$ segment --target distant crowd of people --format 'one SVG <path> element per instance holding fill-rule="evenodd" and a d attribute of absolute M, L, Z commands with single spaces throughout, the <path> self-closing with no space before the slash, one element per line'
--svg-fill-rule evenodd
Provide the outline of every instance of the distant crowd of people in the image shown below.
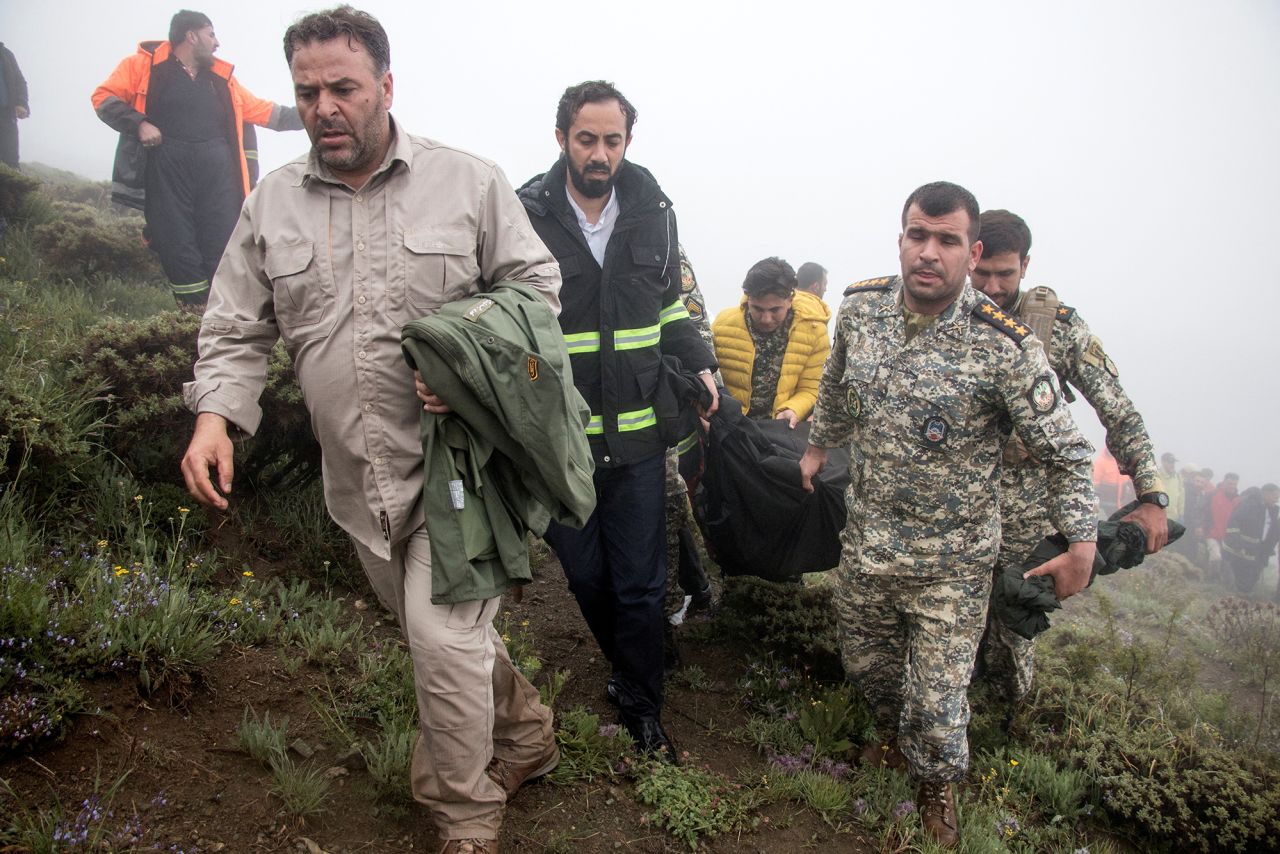
<path fill-rule="evenodd" d="M 1241 490 L 1239 473 L 1228 472 L 1215 485 L 1213 469 L 1181 462 L 1172 451 L 1161 454 L 1160 475 L 1169 497 L 1168 518 L 1186 526 L 1186 534 L 1173 548 L 1207 570 L 1209 578 L 1244 594 L 1252 594 L 1273 556 L 1280 563 L 1280 486 L 1271 482 Z M 1104 448 L 1095 460 L 1093 476 L 1103 515 L 1108 515 L 1132 499 L 1132 489 L 1129 479 L 1121 474 L 1113 456 Z M 1274 599 L 1280 603 L 1280 585 L 1278 581 Z"/>

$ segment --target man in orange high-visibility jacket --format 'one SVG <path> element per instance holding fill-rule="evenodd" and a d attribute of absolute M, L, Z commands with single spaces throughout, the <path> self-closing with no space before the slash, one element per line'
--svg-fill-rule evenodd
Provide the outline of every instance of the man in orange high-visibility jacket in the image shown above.
<path fill-rule="evenodd" d="M 262 100 L 240 85 L 232 73 L 233 65 L 213 56 L 219 45 L 209 18 L 202 13 L 183 10 L 172 17 L 168 41 L 141 42 L 135 54 L 125 58 L 91 96 L 97 116 L 120 133 L 113 172 L 112 198 L 116 203 L 145 211 L 149 246 L 157 252 L 178 304 L 200 309 L 207 299 L 209 284 L 251 184 L 242 130 L 246 123 L 278 130 L 302 129 L 296 108 Z"/>

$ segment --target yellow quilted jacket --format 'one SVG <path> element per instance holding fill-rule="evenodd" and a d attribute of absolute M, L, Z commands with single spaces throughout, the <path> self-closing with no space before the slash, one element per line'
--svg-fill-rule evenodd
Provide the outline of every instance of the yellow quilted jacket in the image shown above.
<path fill-rule="evenodd" d="M 796 290 L 792 307 L 794 312 L 771 416 L 786 408 L 794 411 L 799 419 L 806 419 L 812 411 L 817 399 L 819 382 L 830 347 L 827 325 L 831 315 L 830 308 L 819 298 L 807 292 Z M 751 395 L 751 377 L 756 349 L 746 326 L 746 298 L 744 294 L 740 305 L 720 311 L 712 325 L 717 360 L 726 389 L 747 410 Z"/>

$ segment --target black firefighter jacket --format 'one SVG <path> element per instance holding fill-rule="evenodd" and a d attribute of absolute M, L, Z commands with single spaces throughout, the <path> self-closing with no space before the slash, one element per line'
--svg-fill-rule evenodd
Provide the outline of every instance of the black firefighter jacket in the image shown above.
<path fill-rule="evenodd" d="M 587 434 L 597 467 L 612 467 L 634 463 L 663 452 L 669 443 L 660 434 L 654 406 L 663 355 L 676 357 L 687 372 L 716 367 L 714 356 L 699 335 L 680 299 L 680 270 L 676 224 L 670 202 L 647 169 L 625 160 L 615 185 L 621 208 L 601 266 L 593 258 L 566 195 L 566 165 L 562 157 L 548 172 L 529 181 L 518 192 L 534 228 L 559 262 L 562 277 L 560 322 L 568 347 L 576 386 L 591 408 Z"/>
<path fill-rule="evenodd" d="M 531 580 L 525 533 L 543 534 L 550 520 L 581 528 L 594 509 L 593 463 L 583 430 L 588 410 L 573 385 L 567 354 L 554 314 L 544 299 L 528 285 L 503 281 L 490 292 L 448 304 L 433 315 L 409 322 L 401 332 L 405 358 L 454 411 L 440 416 L 422 411 L 421 430 L 425 461 L 423 499 L 432 557 L 432 603 L 447 604 L 493 598 L 513 585 Z"/>

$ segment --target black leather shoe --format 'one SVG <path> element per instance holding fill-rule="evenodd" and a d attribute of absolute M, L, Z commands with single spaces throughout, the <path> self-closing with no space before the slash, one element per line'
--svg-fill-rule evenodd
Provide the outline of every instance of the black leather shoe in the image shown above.
<path fill-rule="evenodd" d="M 679 759 L 675 746 L 663 728 L 659 719 L 654 716 L 635 716 L 623 713 L 623 722 L 635 743 L 637 750 L 643 754 L 653 756 L 674 765 L 679 765 Z"/>
<path fill-rule="evenodd" d="M 609 703 L 616 707 L 621 708 L 621 696 L 622 690 L 615 674 L 611 676 L 606 684 L 605 691 L 606 697 Z"/>

